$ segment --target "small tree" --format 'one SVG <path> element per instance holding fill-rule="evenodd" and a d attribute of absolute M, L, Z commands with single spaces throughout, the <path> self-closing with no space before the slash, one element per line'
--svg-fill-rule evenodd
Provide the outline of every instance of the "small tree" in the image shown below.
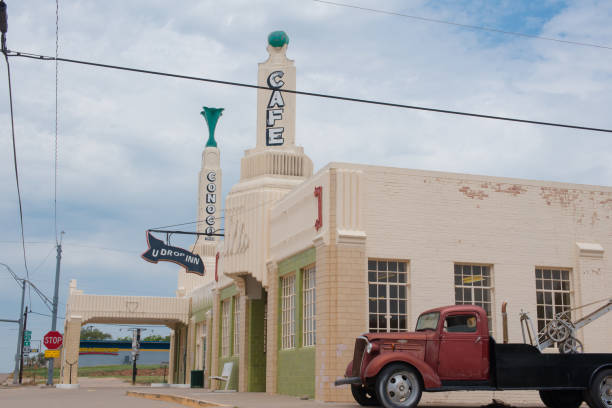
<path fill-rule="evenodd" d="M 149 335 L 142 340 L 145 341 L 150 341 L 165 342 L 169 342 L 170 340 L 170 335 L 163 337 L 160 335 Z"/>
<path fill-rule="evenodd" d="M 93 326 L 89 326 L 89 327 L 81 329 L 80 340 L 102 340 L 111 339 L 112 335 L 101 331 Z"/>

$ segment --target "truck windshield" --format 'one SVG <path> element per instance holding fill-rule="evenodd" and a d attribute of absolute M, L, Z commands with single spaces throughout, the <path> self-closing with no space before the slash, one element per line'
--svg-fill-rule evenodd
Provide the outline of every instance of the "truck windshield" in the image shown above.
<path fill-rule="evenodd" d="M 439 312 L 433 312 L 431 313 L 422 314 L 418 319 L 415 331 L 433 330 L 437 329 L 438 322 L 440 314 Z"/>

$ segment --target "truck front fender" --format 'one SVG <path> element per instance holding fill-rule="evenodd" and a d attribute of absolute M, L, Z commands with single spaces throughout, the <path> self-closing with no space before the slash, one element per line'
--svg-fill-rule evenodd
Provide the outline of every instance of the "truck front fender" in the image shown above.
<path fill-rule="evenodd" d="M 365 371 L 365 378 L 371 378 L 377 376 L 380 371 L 388 364 L 398 362 L 405 363 L 414 367 L 420 374 L 423 380 L 424 385 L 424 389 L 437 388 L 441 387 L 441 381 L 436 372 L 426 363 L 422 360 L 403 353 L 385 353 L 377 356 L 371 361 L 369 363 Z"/>

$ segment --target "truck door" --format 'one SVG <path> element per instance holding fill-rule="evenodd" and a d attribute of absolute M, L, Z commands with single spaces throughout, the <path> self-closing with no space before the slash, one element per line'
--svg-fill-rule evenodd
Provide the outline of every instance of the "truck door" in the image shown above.
<path fill-rule="evenodd" d="M 478 315 L 473 313 L 448 314 L 445 318 L 440 339 L 438 374 L 442 380 L 487 380 L 489 368 L 488 353 L 488 334 L 484 337 L 479 328 L 482 324 L 478 320 Z"/>

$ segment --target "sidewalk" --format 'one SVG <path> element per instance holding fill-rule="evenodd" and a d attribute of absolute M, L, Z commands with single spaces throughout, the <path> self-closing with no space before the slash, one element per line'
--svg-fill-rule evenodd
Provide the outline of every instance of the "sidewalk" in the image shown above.
<path fill-rule="evenodd" d="M 353 408 L 360 407 L 356 402 L 334 403 L 325 403 L 312 400 L 304 400 L 297 397 L 281 395 L 271 395 L 264 393 L 234 393 L 213 392 L 201 389 L 154 388 L 138 387 L 129 389 L 128 394 L 132 397 L 148 398 L 163 401 L 170 401 L 187 406 L 198 407 L 210 407 L 219 406 L 243 408 Z M 515 407 L 544 407 L 540 400 L 537 392 L 507 392 L 463 392 L 441 393 L 424 393 L 419 406 L 426 407 L 478 407 L 492 403 L 493 398 Z M 178 401 L 175 397 L 182 399 L 185 403 Z"/>

